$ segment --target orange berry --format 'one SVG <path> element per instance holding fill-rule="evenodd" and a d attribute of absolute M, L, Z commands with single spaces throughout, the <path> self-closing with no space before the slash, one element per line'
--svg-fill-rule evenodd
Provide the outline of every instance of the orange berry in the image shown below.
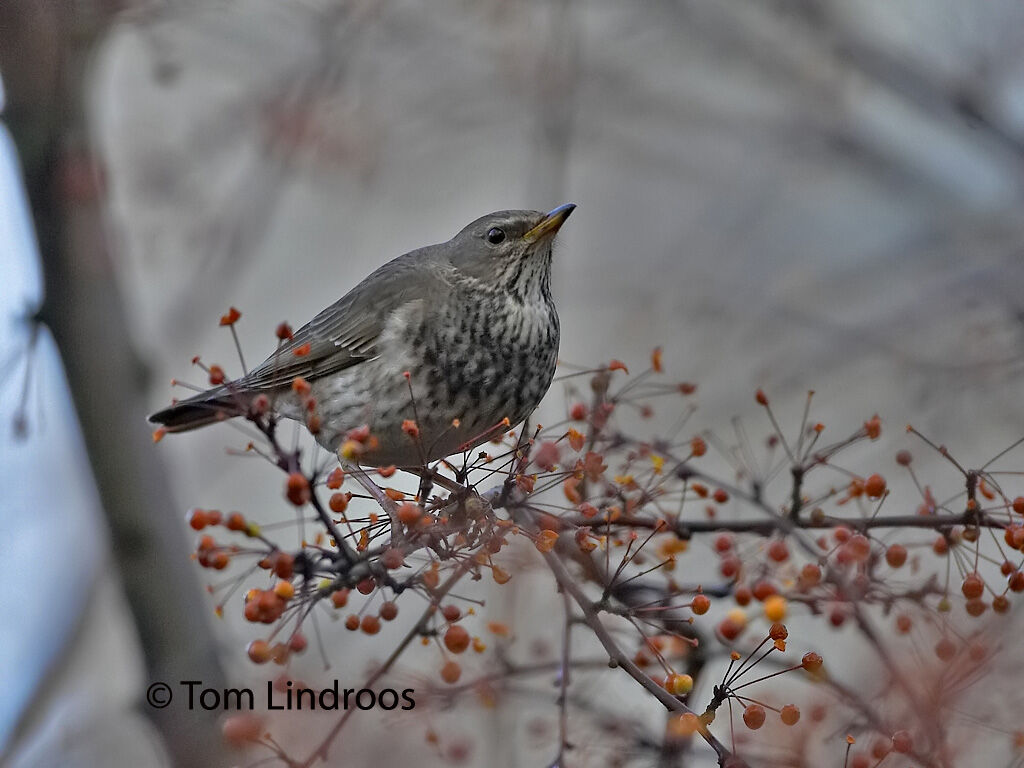
<path fill-rule="evenodd" d="M 445 683 L 452 684 L 457 682 L 461 675 L 461 668 L 459 664 L 453 660 L 449 660 L 442 666 L 440 674 Z"/>
<path fill-rule="evenodd" d="M 191 528 L 195 530 L 201 530 L 207 526 L 209 522 L 205 511 L 200 509 L 192 509 L 188 517 L 188 522 Z"/>
<path fill-rule="evenodd" d="M 444 643 L 448 650 L 457 654 L 464 652 L 469 646 L 471 639 L 469 633 L 462 627 L 458 625 L 452 625 L 447 631 L 444 637 Z"/>
<path fill-rule="evenodd" d="M 794 726 L 799 720 L 800 716 L 800 712 L 798 707 L 792 704 L 790 704 L 782 707 L 780 711 L 780 717 L 783 723 L 788 726 Z"/>
<path fill-rule="evenodd" d="M 274 593 L 283 600 L 289 600 L 294 597 L 295 591 L 294 587 L 290 581 L 279 581 L 274 587 Z"/>
<path fill-rule="evenodd" d="M 296 631 L 291 637 L 288 644 L 289 650 L 295 653 L 301 653 L 308 647 L 308 641 L 306 637 L 302 632 Z"/>
<path fill-rule="evenodd" d="M 275 574 L 282 579 L 290 579 L 294 572 L 294 557 L 288 553 L 282 552 L 278 552 L 273 558 L 273 569 Z"/>
<path fill-rule="evenodd" d="M 451 622 L 457 621 L 461 616 L 461 611 L 459 607 L 453 604 L 448 604 L 442 607 L 442 614 L 446 621 Z"/>
<path fill-rule="evenodd" d="M 345 622 L 345 626 L 347 630 L 353 631 L 357 630 L 360 625 L 360 621 L 359 617 L 355 614 L 349 614 L 346 618 Z"/>
<path fill-rule="evenodd" d="M 767 619 L 773 622 L 779 622 L 786 617 L 788 604 L 785 598 L 780 595 L 772 595 L 764 601 L 764 612 Z"/>
<path fill-rule="evenodd" d="M 1020 496 L 1014 498 L 1012 502 L 1012 508 L 1014 512 L 1024 515 L 1024 497 Z"/>
<path fill-rule="evenodd" d="M 757 704 L 752 704 L 747 706 L 743 713 L 743 720 L 746 726 L 752 730 L 757 730 L 764 724 L 766 717 L 766 713 L 763 707 Z"/>
<path fill-rule="evenodd" d="M 342 485 L 344 481 L 344 471 L 339 467 L 333 470 L 328 476 L 326 482 L 326 488 L 333 490 L 338 490 Z"/>
<path fill-rule="evenodd" d="M 343 514 L 346 510 L 350 499 L 349 494 L 340 492 L 332 494 L 329 500 L 329 508 L 337 514 Z"/>
<path fill-rule="evenodd" d="M 360 628 L 365 634 L 374 635 L 380 631 L 381 627 L 381 623 L 377 616 L 367 614 L 363 617 L 360 623 Z"/>
<path fill-rule="evenodd" d="M 749 604 L 753 598 L 750 588 L 744 585 L 739 585 L 734 591 L 734 598 L 737 604 L 741 606 L 745 606 Z"/>
<path fill-rule="evenodd" d="M 802 658 L 801 665 L 805 670 L 812 672 L 818 671 L 823 666 L 823 660 L 821 656 L 814 652 L 806 652 Z"/>
<path fill-rule="evenodd" d="M 807 563 L 802 568 L 800 574 L 800 579 L 803 585 L 809 587 L 817 585 L 821 580 L 822 574 L 819 566 L 812 563 Z"/>
<path fill-rule="evenodd" d="M 669 693 L 676 696 L 680 696 L 688 694 L 693 689 L 694 683 L 692 676 L 685 674 L 671 674 L 666 677 L 664 681 L 663 686 Z"/>
<path fill-rule="evenodd" d="M 398 609 L 397 604 L 391 601 L 387 601 L 382 604 L 379 611 L 379 614 L 382 619 L 386 621 L 392 621 L 397 617 Z"/>
<path fill-rule="evenodd" d="M 418 523 L 422 516 L 422 510 L 416 503 L 406 502 L 399 506 L 398 511 L 399 520 L 404 524 L 408 526 L 412 526 Z"/>
<path fill-rule="evenodd" d="M 236 531 L 243 531 L 246 527 L 246 522 L 244 516 L 237 512 L 231 512 L 227 519 L 226 526 L 229 530 Z"/>
<path fill-rule="evenodd" d="M 907 559 L 907 550 L 903 545 L 897 544 L 892 544 L 887 548 L 885 556 L 887 564 L 893 568 L 899 568 L 903 566 Z"/>
<path fill-rule="evenodd" d="M 310 490 L 307 478 L 301 472 L 294 472 L 289 474 L 286 486 L 286 496 L 289 501 L 296 506 L 301 506 L 309 501 L 310 497 Z"/>
<path fill-rule="evenodd" d="M 267 662 L 271 659 L 271 649 L 269 644 L 264 640 L 254 640 L 247 646 L 247 654 L 252 661 L 257 664 L 263 664 Z"/>
<path fill-rule="evenodd" d="M 755 394 L 755 399 L 758 404 L 764 406 L 768 406 L 768 401 L 767 397 L 762 389 L 758 389 Z"/>
<path fill-rule="evenodd" d="M 869 498 L 880 498 L 886 492 L 886 481 L 881 475 L 876 473 L 868 477 L 864 484 L 864 488 L 865 492 Z"/>
<path fill-rule="evenodd" d="M 706 614 L 712 604 L 709 598 L 702 594 L 698 594 L 693 599 L 691 603 L 691 609 L 694 614 L 701 615 Z"/>
<path fill-rule="evenodd" d="M 342 608 L 347 604 L 350 590 L 346 588 L 335 590 L 331 595 L 331 602 L 335 608 Z"/>
<path fill-rule="evenodd" d="M 987 608 L 987 604 L 979 598 L 972 598 L 967 600 L 965 607 L 968 614 L 973 617 L 977 617 L 983 614 Z"/>

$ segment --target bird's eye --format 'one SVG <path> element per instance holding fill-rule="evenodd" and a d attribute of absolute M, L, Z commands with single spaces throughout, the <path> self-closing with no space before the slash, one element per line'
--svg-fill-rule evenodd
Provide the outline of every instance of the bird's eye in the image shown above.
<path fill-rule="evenodd" d="M 495 245 L 499 244 L 505 240 L 506 236 L 504 231 L 499 228 L 491 228 L 488 232 L 486 236 L 487 241 L 492 244 Z"/>

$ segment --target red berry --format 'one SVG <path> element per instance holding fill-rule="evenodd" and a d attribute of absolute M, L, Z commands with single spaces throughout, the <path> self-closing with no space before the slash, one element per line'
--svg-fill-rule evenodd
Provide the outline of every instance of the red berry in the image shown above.
<path fill-rule="evenodd" d="M 789 557 L 789 552 L 786 544 L 782 539 L 777 539 L 772 541 L 768 548 L 768 557 L 775 562 L 785 562 Z"/>
<path fill-rule="evenodd" d="M 746 707 L 743 714 L 743 720 L 747 727 L 752 730 L 757 730 L 764 724 L 766 717 L 766 713 L 763 707 L 757 704 L 751 704 Z"/>
<path fill-rule="evenodd" d="M 968 575 L 965 579 L 962 585 L 962 592 L 966 598 L 971 599 L 980 598 L 984 592 L 984 582 L 978 574 L 975 572 Z"/>
<path fill-rule="evenodd" d="M 881 475 L 876 473 L 868 477 L 864 484 L 864 488 L 865 492 L 869 498 L 879 498 L 884 495 L 886 488 L 886 481 Z"/>
<path fill-rule="evenodd" d="M 949 637 L 944 637 L 939 640 L 935 647 L 935 654 L 940 660 L 947 661 L 951 660 L 956 655 L 956 645 Z"/>
<path fill-rule="evenodd" d="M 899 568 L 903 566 L 907 559 L 907 550 L 903 545 L 897 544 L 893 544 L 888 547 L 885 555 L 888 565 L 893 568 Z"/>

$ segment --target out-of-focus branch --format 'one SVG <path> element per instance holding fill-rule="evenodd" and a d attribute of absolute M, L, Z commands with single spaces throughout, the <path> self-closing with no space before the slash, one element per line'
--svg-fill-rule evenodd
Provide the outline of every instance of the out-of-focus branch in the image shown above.
<path fill-rule="evenodd" d="M 116 3 L 45 4 L 26 1 L 0 4 L 0 47 L 11 111 L 11 128 L 23 158 L 28 192 L 46 272 L 46 295 L 39 321 L 48 323 L 60 349 L 110 529 L 114 555 L 143 649 L 148 679 L 173 685 L 184 679 L 200 679 L 213 687 L 224 683 L 207 617 L 209 613 L 190 562 L 186 540 L 166 477 L 150 445 L 141 392 L 143 372 L 130 344 L 104 231 L 101 182 L 90 158 L 83 104 L 83 75 L 94 44 L 118 9 Z M 216 766 L 226 762 L 216 718 L 173 705 L 164 709 L 147 708 L 178 766 Z"/>

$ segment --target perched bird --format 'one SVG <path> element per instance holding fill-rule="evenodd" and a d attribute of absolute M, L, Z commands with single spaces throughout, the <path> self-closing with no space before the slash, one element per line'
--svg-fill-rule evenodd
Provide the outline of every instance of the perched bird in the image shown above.
<path fill-rule="evenodd" d="M 372 437 L 364 441 L 356 460 L 363 465 L 413 467 L 475 447 L 523 421 L 538 405 L 553 379 L 559 342 L 559 322 L 550 287 L 553 238 L 576 206 L 568 203 L 547 213 L 515 210 L 495 212 L 475 220 L 449 241 L 412 251 L 382 266 L 298 331 L 269 358 L 245 376 L 179 402 L 148 417 L 169 432 L 186 431 L 268 406 L 279 415 L 308 424 L 315 413 L 315 439 L 328 450 L 337 451 L 351 431 L 368 429 Z M 308 391 L 292 386 L 297 376 L 309 383 Z"/>

